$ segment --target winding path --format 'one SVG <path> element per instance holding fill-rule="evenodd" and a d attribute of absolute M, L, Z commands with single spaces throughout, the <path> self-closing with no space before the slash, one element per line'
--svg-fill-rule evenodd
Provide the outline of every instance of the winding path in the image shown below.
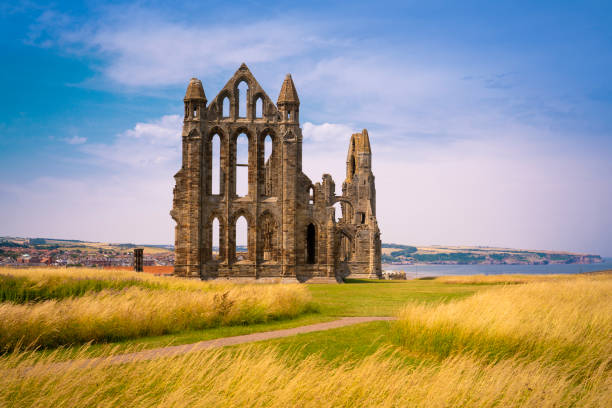
<path fill-rule="evenodd" d="M 150 360 L 162 357 L 170 357 L 207 349 L 222 347 L 279 338 L 287 337 L 299 334 L 333 329 L 366 322 L 395 320 L 395 317 L 384 317 L 367 316 L 363 317 L 344 317 L 333 321 L 302 326 L 286 329 L 254 333 L 246 335 L 227 337 L 193 343 L 189 344 L 150 349 L 132 353 L 123 354 L 87 359 L 73 360 L 49 364 L 45 367 L 50 369 L 77 368 L 90 368 L 102 364 L 119 364 L 133 362 Z M 25 371 L 30 371 L 33 367 L 31 367 Z"/>

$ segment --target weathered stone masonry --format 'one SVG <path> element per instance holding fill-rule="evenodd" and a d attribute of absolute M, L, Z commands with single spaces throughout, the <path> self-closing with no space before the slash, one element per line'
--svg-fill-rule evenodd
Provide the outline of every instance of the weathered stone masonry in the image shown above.
<path fill-rule="evenodd" d="M 205 279 L 226 278 L 282 278 L 286 280 L 335 281 L 347 276 L 376 278 L 381 276 L 381 240 L 376 218 L 374 177 L 371 170 L 371 150 L 367 130 L 352 135 L 346 163 L 346 178 L 342 186 L 342 196 L 335 196 L 335 183 L 329 174 L 323 175 L 322 182 L 314 184 L 302 171 L 302 134 L 299 122 L 299 99 L 291 75 L 285 77 L 276 106 L 258 83 L 246 65 L 242 65 L 208 106 L 201 80 L 190 80 L 184 100 L 185 112 L 182 136 L 183 143 L 182 166 L 175 177 L 173 208 L 170 214 L 175 221 L 175 275 Z M 243 215 L 248 223 L 248 252 L 243 256 L 236 255 L 236 221 Z M 214 136 L 220 139 L 219 192 L 213 195 L 212 141 Z M 236 194 L 236 170 L 238 166 L 248 166 L 248 194 L 241 197 Z M 246 134 L 248 141 L 248 163 L 237 163 L 236 142 L 239 134 Z M 246 82 L 246 112 L 239 112 L 239 86 Z M 212 225 L 216 218 L 219 224 L 219 251 L 214 254 Z M 272 141 L 272 152 L 266 161 L 264 154 L 265 139 L 269 136 Z M 340 202 L 343 216 L 336 222 L 334 205 Z"/>

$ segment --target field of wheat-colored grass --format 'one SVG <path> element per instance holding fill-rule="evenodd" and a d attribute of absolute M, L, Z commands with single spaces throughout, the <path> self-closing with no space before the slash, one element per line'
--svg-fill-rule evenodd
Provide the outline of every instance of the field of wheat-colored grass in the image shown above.
<path fill-rule="evenodd" d="M 86 269 L 33 269 L 19 270 L 4 268 L 0 270 L 0 290 L 6 298 L 16 298 L 19 302 L 0 302 L 0 350 L 6 350 L 16 347 L 51 347 L 89 342 L 111 341 L 228 325 L 260 323 L 276 319 L 290 318 L 311 310 L 313 306 L 311 296 L 307 289 L 300 285 L 250 285 L 226 283 L 209 283 L 193 280 L 158 277 L 126 271 L 114 271 Z M 19 280 L 17 284 L 9 278 Z"/>
<path fill-rule="evenodd" d="M 582 279 L 585 277 L 592 279 L 599 279 L 606 280 L 612 278 L 612 271 L 604 271 L 600 272 L 594 272 L 587 274 L 514 274 L 492 275 L 465 275 L 445 276 L 435 277 L 436 282 L 456 284 L 516 284 L 547 281 L 556 281 Z"/>
<path fill-rule="evenodd" d="M 289 353 L 272 344 L 265 343 L 191 353 L 176 357 L 117 364 L 108 359 L 86 367 L 81 364 L 55 365 L 57 351 L 47 354 L 17 350 L 0 357 L 0 406 L 90 406 L 181 407 L 185 406 L 348 407 L 358 406 L 379 407 L 607 407 L 612 405 L 612 278 L 610 274 L 587 274 L 548 280 L 532 280 L 520 285 L 483 286 L 471 296 L 448 302 L 410 303 L 402 308 L 398 319 L 389 329 L 378 333 L 390 337 L 376 353 L 348 359 L 328 360 L 317 354 Z M 421 289 L 447 291 L 462 285 L 412 281 L 403 283 L 359 283 L 326 287 L 326 293 L 336 288 L 347 298 L 360 298 L 365 286 L 378 293 L 389 286 L 401 292 L 415 285 Z M 167 280 L 146 276 L 145 281 L 170 285 L 160 289 L 147 289 L 136 285 L 115 292 L 119 294 L 150 290 L 180 293 L 187 298 L 201 282 Z M 363 334 L 356 325 L 352 335 L 375 342 L 365 324 Z M 241 285 L 254 291 L 266 285 Z M 36 306 L 54 302 L 44 301 L 27 305 Z M 87 295 L 60 301 L 87 299 Z M 88 357 L 87 348 L 82 348 L 82 358 Z M 95 296 L 108 296 L 105 290 Z"/>
<path fill-rule="evenodd" d="M 574 371 L 585 373 L 607 360 L 609 365 L 612 351 L 612 276 L 608 274 L 594 275 L 577 275 L 570 279 L 560 278 L 556 280 L 535 282 L 519 285 L 505 286 L 480 292 L 462 301 L 433 306 L 418 304 L 406 306 L 399 314 L 396 330 L 400 342 L 404 347 L 413 351 L 436 354 L 442 357 L 468 352 L 485 357 L 493 361 L 503 358 L 519 357 L 529 359 L 543 359 L 555 364 L 562 363 Z"/>
<path fill-rule="evenodd" d="M 27 355 L 17 354 L 0 361 L 0 405 L 26 407 L 51 406 L 55 407 L 82 406 L 113 407 L 117 406 L 154 407 L 262 406 L 267 407 L 473 407 L 477 406 L 520 407 L 608 407 L 612 386 L 608 371 L 602 366 L 578 382 L 562 368 L 537 361 L 524 361 L 515 357 L 492 364 L 472 356 L 456 355 L 437 363 L 427 362 L 407 367 L 402 359 L 378 353 L 355 362 L 333 365 L 314 355 L 301 360 L 278 355 L 274 349 L 263 350 L 249 347 L 235 352 L 224 350 L 197 352 L 174 358 L 124 364 L 103 363 L 89 368 L 69 367 L 55 368 L 44 365 L 44 360 L 37 360 Z"/>

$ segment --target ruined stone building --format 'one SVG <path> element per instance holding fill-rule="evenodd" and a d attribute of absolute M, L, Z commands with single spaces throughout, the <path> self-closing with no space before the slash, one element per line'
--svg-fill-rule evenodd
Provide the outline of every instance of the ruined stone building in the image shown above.
<path fill-rule="evenodd" d="M 347 276 L 376 278 L 381 276 L 381 241 L 376 216 L 374 175 L 371 170 L 371 149 L 367 130 L 351 135 L 346 164 L 346 178 L 342 185 L 342 196 L 335 195 L 335 184 L 330 174 L 324 174 L 321 182 L 313 183 L 302 171 L 302 133 L 299 121 L 300 102 L 291 75 L 286 76 L 275 105 L 246 66 L 242 65 L 209 105 L 200 80 L 194 78 L 189 83 L 184 100 L 185 109 L 182 136 L 182 167 L 175 176 L 173 208 L 170 214 L 175 221 L 175 275 L 205 279 L 224 278 L 282 278 L 288 280 L 335 281 Z M 236 251 L 236 223 L 241 216 L 246 219 L 248 244 L 245 251 Z M 237 190 L 237 174 L 244 169 L 248 174 L 248 190 L 241 194 Z M 237 151 L 239 137 L 248 140 L 248 153 L 243 160 Z M 213 228 L 218 225 L 218 251 L 213 241 Z M 334 206 L 338 202 L 341 208 L 341 217 L 336 219 Z M 218 162 L 213 166 L 213 154 L 219 154 Z"/>

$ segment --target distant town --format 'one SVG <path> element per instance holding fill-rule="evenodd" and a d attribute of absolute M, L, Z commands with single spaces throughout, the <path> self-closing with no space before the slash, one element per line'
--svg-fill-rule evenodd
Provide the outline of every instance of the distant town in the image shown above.
<path fill-rule="evenodd" d="M 131 267 L 133 263 L 133 248 L 144 248 L 144 266 L 174 266 L 174 252 L 172 246 L 137 245 L 133 244 L 88 242 L 84 241 L 38 238 L 0 237 L 0 265 L 9 266 L 62 266 L 105 267 Z"/>
<path fill-rule="evenodd" d="M 144 248 L 143 266 L 148 267 L 164 267 L 165 272 L 170 273 L 174 263 L 174 247 L 170 245 L 138 245 L 130 243 L 106 243 L 46 238 L 0 237 L 0 265 L 13 266 L 113 267 L 133 267 L 133 248 Z M 420 247 L 397 244 L 386 244 L 382 243 L 382 261 L 386 264 L 404 265 L 417 264 L 518 264 L 528 265 L 549 264 L 587 264 L 604 262 L 600 255 L 565 252 L 526 250 L 503 248 L 451 246 L 436 246 Z M 243 246 L 237 246 L 237 251 L 242 254 L 248 249 Z"/>

